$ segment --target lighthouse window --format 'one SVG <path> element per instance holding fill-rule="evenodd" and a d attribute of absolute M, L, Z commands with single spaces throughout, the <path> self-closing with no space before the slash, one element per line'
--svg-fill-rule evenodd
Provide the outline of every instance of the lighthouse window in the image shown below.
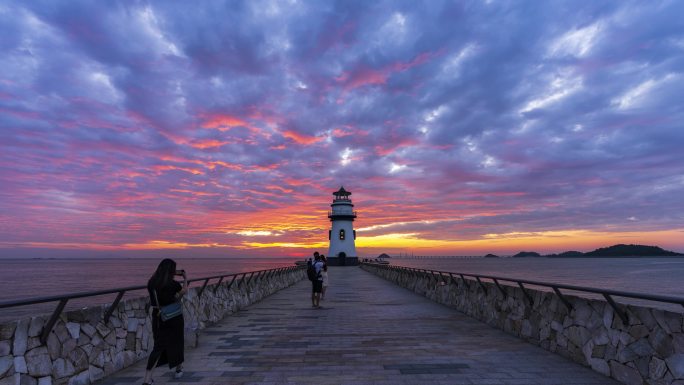
<path fill-rule="evenodd" d="M 339 238 L 340 240 L 344 240 L 345 238 L 345 230 L 343 229 L 342 228 L 339 232 Z"/>

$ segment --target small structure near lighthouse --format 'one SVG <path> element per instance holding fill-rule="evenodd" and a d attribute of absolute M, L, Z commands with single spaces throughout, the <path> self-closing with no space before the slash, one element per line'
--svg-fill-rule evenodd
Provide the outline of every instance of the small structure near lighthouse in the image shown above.
<path fill-rule="evenodd" d="M 350 198 L 351 192 L 341 187 L 338 191 L 333 192 L 334 198 L 328 216 L 331 222 L 331 230 L 329 230 L 329 238 L 330 244 L 328 254 L 328 264 L 335 266 L 349 266 L 358 265 L 358 258 L 355 246 L 356 233 L 353 229 L 353 222 L 356 217 L 356 213 L 353 209 L 353 205 Z"/>

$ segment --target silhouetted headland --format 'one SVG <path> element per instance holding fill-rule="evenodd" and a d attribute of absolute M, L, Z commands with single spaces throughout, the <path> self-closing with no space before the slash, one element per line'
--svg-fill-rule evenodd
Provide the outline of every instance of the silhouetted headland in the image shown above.
<path fill-rule="evenodd" d="M 542 255 L 536 252 L 526 251 L 522 251 L 512 256 L 513 258 L 530 257 L 542 257 Z"/>
<path fill-rule="evenodd" d="M 665 250 L 657 246 L 637 245 L 632 244 L 628 245 L 622 244 L 618 244 L 584 253 L 577 251 L 568 251 L 557 254 L 542 255 L 536 252 L 526 251 L 522 251 L 512 256 L 513 258 L 528 257 L 568 258 L 607 257 L 677 257 L 684 256 L 684 254 L 678 253 L 671 251 Z"/>

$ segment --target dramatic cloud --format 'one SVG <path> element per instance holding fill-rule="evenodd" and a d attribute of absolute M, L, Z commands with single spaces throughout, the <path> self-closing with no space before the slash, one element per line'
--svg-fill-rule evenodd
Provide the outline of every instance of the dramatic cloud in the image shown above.
<path fill-rule="evenodd" d="M 587 249 L 612 243 L 652 243 L 684 252 L 684 54 L 683 2 L 580 2 L 325 1 L 209 1 L 196 5 L 174 2 L 9 1 L 0 7 L 0 256 L 83 249 L 115 251 L 182 249 L 193 255 L 302 255 L 326 246 L 331 193 L 341 185 L 350 190 L 357 210 L 358 248 L 363 255 L 411 250 L 418 254 L 468 254 L 494 251 Z"/>

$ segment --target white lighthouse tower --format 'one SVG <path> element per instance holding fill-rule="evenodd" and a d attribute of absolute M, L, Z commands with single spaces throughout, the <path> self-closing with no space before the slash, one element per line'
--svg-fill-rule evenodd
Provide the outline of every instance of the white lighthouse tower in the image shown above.
<path fill-rule="evenodd" d="M 338 191 L 333 192 L 334 198 L 328 216 L 331 222 L 331 230 L 329 230 L 329 237 L 330 245 L 328 255 L 328 265 L 334 265 L 341 266 L 358 265 L 358 260 L 355 245 L 356 233 L 353 229 L 353 222 L 356 217 L 356 213 L 353 209 L 353 205 L 350 198 L 351 192 L 347 191 L 342 186 Z"/>

